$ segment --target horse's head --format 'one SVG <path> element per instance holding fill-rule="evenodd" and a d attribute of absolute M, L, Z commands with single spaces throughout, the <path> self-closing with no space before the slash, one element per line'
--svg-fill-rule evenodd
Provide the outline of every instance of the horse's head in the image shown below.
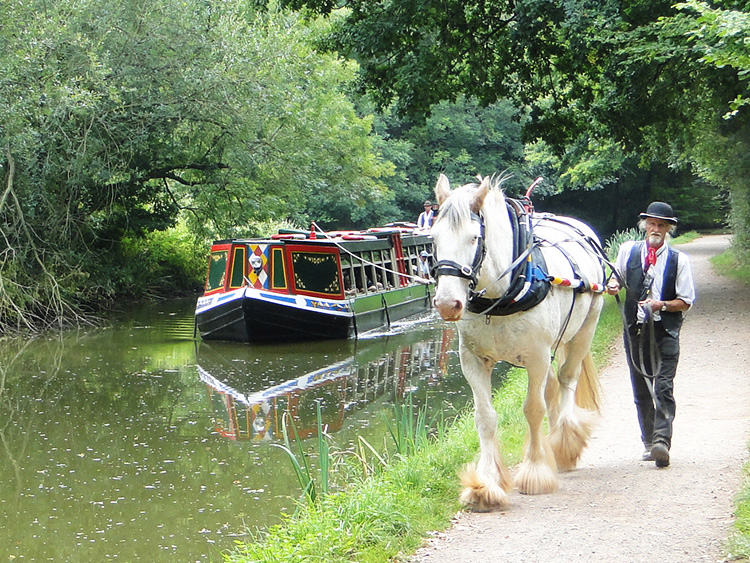
<path fill-rule="evenodd" d="M 469 293 L 476 285 L 485 250 L 484 243 L 484 224 L 480 213 L 490 188 L 490 180 L 487 176 L 478 184 L 468 184 L 451 191 L 449 182 L 446 176 L 441 174 L 436 185 L 435 192 L 440 208 L 439 215 L 432 228 L 434 255 L 436 259 L 435 274 L 437 285 L 434 301 L 434 306 L 445 321 L 461 320 Z"/>

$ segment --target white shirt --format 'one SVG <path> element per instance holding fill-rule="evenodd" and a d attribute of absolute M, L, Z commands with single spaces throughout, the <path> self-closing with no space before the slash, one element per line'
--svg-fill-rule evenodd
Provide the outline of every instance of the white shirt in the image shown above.
<path fill-rule="evenodd" d="M 678 260 L 677 271 L 675 283 L 676 297 L 691 306 L 695 300 L 695 288 L 689 258 L 685 252 L 677 253 Z M 667 258 L 667 245 L 665 242 L 656 252 L 657 259 L 656 264 L 652 266 L 654 279 L 647 298 L 658 300 L 663 300 L 661 294 Z M 621 245 L 616 262 L 617 269 L 624 278 L 627 269 L 627 264 L 631 251 L 636 241 L 627 241 Z M 648 248 L 647 244 L 642 244 L 640 263 L 644 266 Z M 643 313 L 638 307 L 638 322 L 643 322 Z M 660 311 L 655 311 L 653 320 L 660 320 Z"/>
<path fill-rule="evenodd" d="M 432 217 L 432 210 L 426 212 L 422 212 L 419 216 L 417 222 L 418 228 L 430 228 L 430 221 Z"/>

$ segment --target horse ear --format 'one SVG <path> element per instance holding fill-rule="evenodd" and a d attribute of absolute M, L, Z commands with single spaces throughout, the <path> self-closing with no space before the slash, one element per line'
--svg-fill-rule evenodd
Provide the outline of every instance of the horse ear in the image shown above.
<path fill-rule="evenodd" d="M 435 193 L 438 204 L 442 205 L 445 200 L 449 197 L 451 191 L 450 186 L 449 180 L 445 175 L 441 173 L 436 184 L 435 189 Z"/>
<path fill-rule="evenodd" d="M 490 177 L 484 177 L 481 182 L 477 190 L 473 196 L 472 201 L 470 206 L 472 211 L 475 213 L 479 213 L 479 212 L 482 207 L 491 185 Z"/>

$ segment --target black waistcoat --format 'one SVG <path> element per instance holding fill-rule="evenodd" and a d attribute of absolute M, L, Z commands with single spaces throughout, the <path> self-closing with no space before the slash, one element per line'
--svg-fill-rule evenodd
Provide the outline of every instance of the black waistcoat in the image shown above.
<path fill-rule="evenodd" d="M 625 315 L 629 328 L 633 328 L 637 320 L 637 304 L 644 278 L 644 273 L 642 259 L 642 251 L 645 241 L 641 241 L 633 245 L 627 263 L 627 270 L 625 274 L 628 289 L 626 293 L 625 308 Z M 667 247 L 667 258 L 661 292 L 661 299 L 665 301 L 676 299 L 676 282 L 679 251 Z M 682 312 L 670 312 L 662 311 L 660 315 L 665 330 L 677 339 L 682 324 L 683 316 Z"/>

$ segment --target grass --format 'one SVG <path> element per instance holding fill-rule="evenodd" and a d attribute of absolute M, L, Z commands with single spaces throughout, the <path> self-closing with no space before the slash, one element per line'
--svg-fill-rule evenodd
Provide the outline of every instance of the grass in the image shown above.
<path fill-rule="evenodd" d="M 669 244 L 677 244 L 675 245 L 689 243 L 703 235 L 695 231 L 690 231 L 680 235 L 670 241 Z"/>
<path fill-rule="evenodd" d="M 725 547 L 728 560 L 745 561 L 750 560 L 750 464 L 746 464 L 743 469 L 744 479 L 743 485 L 735 500 L 735 514 L 734 530 L 728 538 Z M 711 258 L 711 262 L 716 272 L 750 287 L 750 265 L 740 263 L 731 248 L 722 254 Z"/>
<path fill-rule="evenodd" d="M 725 276 L 742 283 L 746 285 L 750 285 L 750 264 L 741 264 L 736 258 L 731 249 L 724 253 L 716 256 L 710 260 L 714 268 L 720 275 Z"/>

